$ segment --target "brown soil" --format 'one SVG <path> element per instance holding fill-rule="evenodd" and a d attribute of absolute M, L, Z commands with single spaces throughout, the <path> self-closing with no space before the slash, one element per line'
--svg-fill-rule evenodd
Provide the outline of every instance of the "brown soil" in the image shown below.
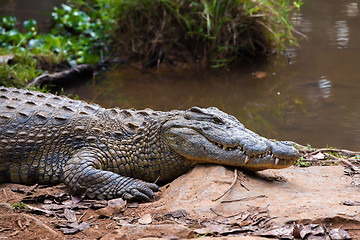
<path fill-rule="evenodd" d="M 156 194 L 156 200 L 148 203 L 127 203 L 118 199 L 107 201 L 81 199 L 71 196 L 63 185 L 49 187 L 43 186 L 28 186 L 13 184 L 0 184 L 0 239 L 154 239 L 158 238 L 173 239 L 186 239 L 203 236 L 221 239 L 264 239 L 268 237 L 278 239 L 350 239 L 360 239 L 360 194 L 358 165 L 352 165 L 354 169 L 352 173 L 342 166 L 314 166 L 305 168 L 293 167 L 279 171 L 268 170 L 255 174 L 239 172 L 236 182 L 226 194 L 216 201 L 229 187 L 234 179 L 234 171 L 221 166 L 207 165 L 200 165 L 191 171 L 163 187 L 161 192 Z"/>

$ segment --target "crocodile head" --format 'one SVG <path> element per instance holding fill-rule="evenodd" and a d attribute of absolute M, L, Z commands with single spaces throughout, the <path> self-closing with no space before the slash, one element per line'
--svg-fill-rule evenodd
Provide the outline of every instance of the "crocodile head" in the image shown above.
<path fill-rule="evenodd" d="M 214 107 L 205 109 L 197 107 L 194 107 L 186 111 L 174 115 L 167 120 L 162 127 L 162 133 L 166 142 L 175 152 L 188 159 L 195 162 L 214 163 L 239 167 L 250 170 L 258 171 L 258 170 L 283 168 L 291 166 L 295 160 L 299 158 L 299 153 L 290 143 L 283 141 L 275 141 L 267 139 L 245 128 L 236 118 L 221 111 Z"/>

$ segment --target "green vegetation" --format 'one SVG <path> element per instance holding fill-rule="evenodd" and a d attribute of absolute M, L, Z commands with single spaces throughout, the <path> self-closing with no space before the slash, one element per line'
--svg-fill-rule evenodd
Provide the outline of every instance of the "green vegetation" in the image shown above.
<path fill-rule="evenodd" d="M 199 60 L 207 66 L 217 67 L 226 66 L 231 62 L 243 58 L 252 58 L 256 55 L 269 53 L 270 51 L 281 52 L 289 44 L 298 44 L 293 34 L 294 29 L 289 19 L 291 11 L 298 9 L 302 2 L 301 0 L 281 0 L 277 1 L 265 0 L 225 0 L 221 1 L 213 0 L 194 1 L 178 0 L 147 0 L 125 1 L 103 0 L 73 0 L 70 2 L 84 7 L 90 12 L 97 12 L 101 21 L 108 22 L 109 18 L 114 20 L 111 30 L 111 35 L 119 52 L 125 56 L 135 56 L 142 61 L 146 61 L 155 57 L 161 58 L 166 57 L 171 60 L 180 61 Z"/>
<path fill-rule="evenodd" d="M 106 35 L 106 26 L 100 20 L 94 21 L 84 12 L 64 4 L 59 8 L 55 8 L 51 14 L 52 18 L 53 26 L 49 33 L 43 34 L 38 34 L 37 29 L 37 24 L 35 20 L 24 21 L 23 26 L 24 32 L 16 28 L 16 18 L 9 16 L 0 18 L 0 55 L 13 55 L 12 64 L 6 63 L 0 63 L 0 85 L 20 87 L 46 71 L 56 71 L 59 65 L 72 66 L 82 63 L 95 64 L 100 60 L 107 45 L 105 41 L 108 39 Z"/>
<path fill-rule="evenodd" d="M 18 211 L 24 210 L 27 209 L 27 205 L 22 202 L 18 202 L 20 203 L 15 203 L 11 204 L 11 205 L 13 209 L 13 210 Z"/>
<path fill-rule="evenodd" d="M 136 0 L 126 1 L 104 0 L 69 0 L 67 5 L 63 4 L 60 8 L 54 8 L 51 14 L 53 25 L 49 33 L 39 35 L 36 20 L 25 21 L 21 32 L 15 25 L 16 21 L 14 17 L 0 17 L 0 55 L 11 54 L 15 56 L 13 64 L 0 64 L 0 84 L 5 85 L 22 86 L 45 71 L 56 71 L 58 64 L 65 64 L 72 66 L 82 63 L 95 64 L 110 52 L 117 56 L 142 62 L 147 66 L 154 65 L 165 59 L 169 64 L 200 62 L 202 66 L 223 67 L 236 60 L 245 58 L 251 59 L 259 55 L 264 55 L 274 52 L 280 53 L 289 44 L 297 44 L 290 18 L 291 11 L 298 9 L 303 0 L 225 0 L 221 1 L 215 0 L 190 1 L 184 0 Z"/>
<path fill-rule="evenodd" d="M 93 21 L 85 12 L 72 8 L 68 5 L 62 4 L 62 8 L 55 7 L 51 14 L 52 18 L 53 26 L 49 33 L 45 34 L 37 34 L 37 24 L 35 20 L 28 20 L 23 23 L 26 32 L 22 33 L 15 27 L 16 17 L 4 17 L 0 18 L 0 30 L 2 34 L 0 36 L 0 45 L 2 52 L 7 51 L 14 54 L 23 53 L 30 54 L 34 56 L 43 54 L 52 57 L 53 63 L 58 63 L 65 60 L 72 65 L 84 62 L 94 64 L 99 61 L 103 50 L 106 45 L 103 39 L 108 38 L 105 34 L 106 30 L 106 26 L 100 21 Z"/>
<path fill-rule="evenodd" d="M 307 167 L 311 166 L 311 163 L 306 161 L 303 161 L 303 157 L 301 157 L 293 164 L 296 166 L 303 167 Z"/>

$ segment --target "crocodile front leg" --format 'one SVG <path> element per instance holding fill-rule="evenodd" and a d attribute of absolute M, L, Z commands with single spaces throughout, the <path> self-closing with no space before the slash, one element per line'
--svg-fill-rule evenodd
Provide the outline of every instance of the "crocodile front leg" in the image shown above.
<path fill-rule="evenodd" d="M 100 199 L 109 199 L 119 197 L 123 198 L 125 200 L 132 200 L 136 199 L 143 200 L 148 200 L 155 197 L 154 192 L 160 190 L 156 184 L 147 182 L 129 177 L 126 177 L 106 170 L 109 161 L 100 150 L 92 148 L 83 148 L 76 153 L 71 159 L 69 159 L 63 170 L 63 179 L 65 184 L 75 193 L 85 192 L 88 197 Z"/>

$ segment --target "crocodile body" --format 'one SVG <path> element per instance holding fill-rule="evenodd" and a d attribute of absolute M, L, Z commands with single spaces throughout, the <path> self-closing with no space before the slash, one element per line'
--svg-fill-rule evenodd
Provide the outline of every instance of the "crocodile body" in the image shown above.
<path fill-rule="evenodd" d="M 155 111 L 148 109 L 138 111 L 131 109 L 121 110 L 117 108 L 105 109 L 98 105 L 70 99 L 66 97 L 19 89 L 0 87 L 0 182 L 52 184 L 63 182 L 75 193 L 85 193 L 88 197 L 99 199 L 121 197 L 125 199 L 148 199 L 155 196 L 153 192 L 158 190 L 158 186 L 152 182 L 168 182 L 186 172 L 197 163 L 214 163 L 239 167 L 251 170 L 261 170 L 269 168 L 282 168 L 290 166 L 299 156 L 298 152 L 290 143 L 268 140 L 247 129 L 235 118 L 215 108 L 206 109 L 195 107 L 185 111 L 176 110 L 168 112 Z"/>

